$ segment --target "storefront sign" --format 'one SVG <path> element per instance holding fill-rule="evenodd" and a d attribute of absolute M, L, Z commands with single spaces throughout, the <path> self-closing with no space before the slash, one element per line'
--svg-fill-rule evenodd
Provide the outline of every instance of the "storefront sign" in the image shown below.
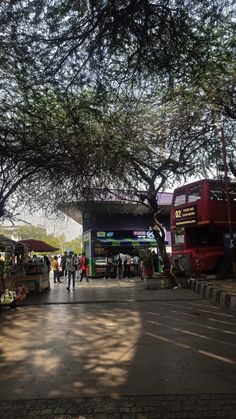
<path fill-rule="evenodd" d="M 99 239 L 115 240 L 117 241 L 124 240 L 128 241 L 133 240 L 155 240 L 155 237 L 153 232 L 151 228 L 148 230 L 122 230 L 110 231 L 112 230 L 106 231 L 96 231 L 96 238 Z M 165 231 L 165 227 L 163 226 L 164 231 Z"/>
<path fill-rule="evenodd" d="M 153 239 L 154 237 L 153 231 L 151 230 L 147 230 L 149 231 L 134 231 L 133 233 L 133 237 L 136 238 L 140 239 L 143 238 Z"/>
<path fill-rule="evenodd" d="M 149 239 L 154 239 L 154 234 L 152 230 L 150 230 L 146 232 L 146 237 Z"/>
<path fill-rule="evenodd" d="M 112 246 L 120 246 L 120 241 L 118 240 L 113 240 L 112 242 Z"/>
<path fill-rule="evenodd" d="M 105 238 L 106 236 L 106 232 L 104 231 L 97 231 L 97 237 L 101 238 Z"/>
<path fill-rule="evenodd" d="M 185 226 L 189 225 L 194 224 L 197 222 L 197 207 L 195 206 L 191 206 L 187 207 L 178 209 L 175 210 L 175 222 L 176 226 Z"/>
<path fill-rule="evenodd" d="M 134 237 L 141 238 L 146 237 L 146 231 L 134 231 L 133 234 Z"/>
<path fill-rule="evenodd" d="M 114 232 L 110 231 L 111 232 L 107 232 L 106 235 L 107 238 L 110 238 L 114 236 Z"/>

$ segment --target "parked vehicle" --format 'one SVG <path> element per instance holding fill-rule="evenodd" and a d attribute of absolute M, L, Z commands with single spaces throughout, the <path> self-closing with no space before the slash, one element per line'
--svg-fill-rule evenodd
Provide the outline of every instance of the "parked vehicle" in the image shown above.
<path fill-rule="evenodd" d="M 171 209 L 172 250 L 173 258 L 181 258 L 181 265 L 190 273 L 213 272 L 218 272 L 228 253 L 233 234 L 236 232 L 236 183 L 228 183 L 227 186 L 223 180 L 212 180 L 204 179 L 175 189 Z"/>

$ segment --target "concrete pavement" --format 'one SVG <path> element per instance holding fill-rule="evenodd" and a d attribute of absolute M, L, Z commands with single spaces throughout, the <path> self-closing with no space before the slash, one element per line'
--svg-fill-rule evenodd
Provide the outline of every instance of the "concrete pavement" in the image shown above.
<path fill-rule="evenodd" d="M 216 280 L 209 278 L 200 278 L 192 283 L 192 289 L 203 297 L 208 299 L 214 303 L 216 303 L 235 313 L 236 313 L 236 281 L 232 281 L 232 279 L 222 280 Z"/>
<path fill-rule="evenodd" d="M 15 310 L 5 309 L 0 310 L 1 333 L 0 372 L 0 418 L 18 418 L 24 417 L 71 418 L 83 417 L 104 419 L 113 418 L 197 418 L 220 417 L 225 419 L 236 418 L 236 316 L 204 299 L 190 289 L 174 290 L 144 290 L 141 280 L 94 280 L 89 283 L 76 284 L 76 290 L 67 294 L 65 284 L 56 285 L 50 292 L 28 297 L 24 305 Z"/>
<path fill-rule="evenodd" d="M 36 305 L 59 304 L 66 304 L 79 303 L 83 304 L 94 303 L 103 303 L 107 302 L 112 303 L 139 301 L 146 301 L 172 299 L 185 299 L 196 300 L 200 298 L 197 294 L 191 292 L 187 289 L 183 289 L 180 294 L 168 289 L 162 289 L 160 293 L 149 290 L 145 292 L 143 282 L 139 279 L 121 280 L 111 279 L 107 280 L 97 279 L 90 279 L 89 284 L 85 280 L 81 283 L 77 279 L 75 285 L 75 290 L 66 291 L 67 283 L 66 279 L 62 279 L 63 283 L 54 284 L 51 277 L 51 291 L 44 291 L 40 294 L 31 294 L 27 296 L 22 305 Z"/>

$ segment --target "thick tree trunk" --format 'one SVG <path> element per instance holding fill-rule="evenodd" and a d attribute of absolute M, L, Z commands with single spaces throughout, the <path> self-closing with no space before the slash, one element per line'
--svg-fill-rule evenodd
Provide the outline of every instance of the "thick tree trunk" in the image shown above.
<path fill-rule="evenodd" d="M 164 267 L 166 273 L 169 274 L 171 264 L 166 250 L 165 239 L 165 232 L 161 224 L 157 219 L 157 213 L 155 213 L 153 217 L 153 225 L 152 227 L 155 239 L 156 239 L 158 246 L 162 259 Z"/>

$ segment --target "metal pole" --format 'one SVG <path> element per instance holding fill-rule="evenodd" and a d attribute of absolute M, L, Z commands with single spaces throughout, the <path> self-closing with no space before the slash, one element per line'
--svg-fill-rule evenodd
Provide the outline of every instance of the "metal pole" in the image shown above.
<path fill-rule="evenodd" d="M 224 174 L 224 181 L 226 197 L 227 207 L 228 222 L 230 238 L 230 248 L 232 256 L 233 277 L 233 281 L 235 281 L 236 279 L 236 252 L 234 239 L 231 215 L 231 207 L 229 189 L 229 181 L 228 172 L 227 159 L 226 146 L 224 133 L 224 129 L 225 128 L 221 127 L 221 139 L 223 152 Z"/>

